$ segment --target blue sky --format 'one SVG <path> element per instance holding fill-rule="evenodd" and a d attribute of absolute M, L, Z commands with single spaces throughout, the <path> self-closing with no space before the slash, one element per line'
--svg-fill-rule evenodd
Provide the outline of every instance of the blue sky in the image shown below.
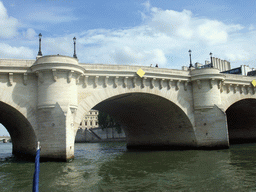
<path fill-rule="evenodd" d="M 158 63 L 159 67 L 181 69 L 181 66 L 189 66 L 188 50 L 192 49 L 192 61 L 203 63 L 210 58 L 208 53 L 212 52 L 213 56 L 230 61 L 232 66 L 248 65 L 256 68 L 256 14 L 255 10 L 256 2 L 252 0 L 238 0 L 234 1 L 228 0 L 149 0 L 129 0 L 125 1 L 115 0 L 104 1 L 100 0 L 87 1 L 83 0 L 74 1 L 64 0 L 1 0 L 0 5 L 0 58 L 12 58 L 35 59 L 38 51 L 38 34 L 42 32 L 42 49 L 43 55 L 59 54 L 73 56 L 73 36 L 77 37 L 77 56 L 81 63 L 125 64 L 134 65 L 148 65 Z"/>

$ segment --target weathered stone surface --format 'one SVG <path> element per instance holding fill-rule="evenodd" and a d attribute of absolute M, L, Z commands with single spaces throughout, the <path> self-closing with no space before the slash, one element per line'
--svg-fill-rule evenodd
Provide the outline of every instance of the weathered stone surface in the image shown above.
<path fill-rule="evenodd" d="M 40 57 L 36 60 L 24 60 L 0 59 L 0 120 L 9 132 L 12 138 L 14 154 L 21 154 L 34 155 L 37 140 L 41 142 L 41 157 L 59 160 L 67 160 L 74 157 L 74 143 L 76 132 L 85 114 L 93 108 L 107 112 L 115 117 L 122 125 L 126 134 L 128 147 L 144 147 L 148 148 L 157 147 L 180 148 L 227 148 L 229 144 L 229 138 L 238 139 L 241 134 L 243 123 L 231 130 L 227 125 L 226 110 L 231 107 L 231 110 L 236 111 L 249 108 L 252 114 L 256 114 L 255 102 L 251 102 L 249 105 L 230 107 L 239 101 L 247 99 L 256 100 L 255 88 L 251 86 L 252 77 L 224 74 L 220 74 L 218 70 L 211 68 L 188 70 L 189 71 L 155 68 L 142 66 L 87 64 L 80 64 L 77 59 L 70 57 L 56 55 Z M 245 115 L 249 123 L 249 132 L 245 137 L 250 139 L 255 137 L 249 137 L 250 133 L 255 135 L 253 130 L 255 124 L 254 115 Z M 145 73 L 142 79 L 136 73 L 141 68 Z"/>

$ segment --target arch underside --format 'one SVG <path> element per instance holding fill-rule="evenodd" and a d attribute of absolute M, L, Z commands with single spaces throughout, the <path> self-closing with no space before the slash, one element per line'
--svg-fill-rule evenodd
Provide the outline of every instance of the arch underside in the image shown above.
<path fill-rule="evenodd" d="M 226 112 L 227 118 L 229 136 L 229 140 L 231 144 L 238 143 L 247 143 L 256 142 L 256 99 L 244 99 L 235 103 L 228 108 Z"/>
<path fill-rule="evenodd" d="M 34 131 L 31 125 L 27 119 L 16 109 L 5 103 L 1 102 L 0 103 L 0 123 L 2 123 L 5 127 L 9 133 L 11 137 L 13 147 L 12 149 L 12 153 L 17 156 L 33 156 L 35 153 L 36 139 L 37 141 L 36 136 Z"/>
<path fill-rule="evenodd" d="M 162 97 L 151 94 L 141 93 L 128 93 L 109 98 L 98 104 L 92 109 L 94 109 L 108 113 L 112 116 L 114 116 L 117 121 L 119 121 L 127 136 L 127 148 L 157 148 L 168 147 L 173 148 L 192 147 L 196 147 L 196 141 L 192 125 L 186 114 L 174 103 Z"/>

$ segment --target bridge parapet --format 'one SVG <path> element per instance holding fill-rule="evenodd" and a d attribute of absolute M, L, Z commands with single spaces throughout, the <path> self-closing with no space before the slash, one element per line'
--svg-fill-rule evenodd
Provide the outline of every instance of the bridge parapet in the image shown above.
<path fill-rule="evenodd" d="M 99 79 L 103 79 L 105 88 L 107 87 L 110 81 L 114 83 L 114 87 L 118 87 L 118 82 L 122 81 L 123 87 L 127 87 L 128 81 L 132 83 L 135 88 L 137 81 L 141 81 L 142 88 L 146 86 L 146 82 L 150 82 L 151 89 L 156 86 L 155 82 L 159 83 L 159 87 L 162 88 L 163 84 L 167 84 L 170 90 L 173 83 L 175 84 L 177 91 L 181 82 L 182 82 L 187 86 L 190 79 L 189 71 L 176 70 L 170 69 L 161 69 L 152 67 L 140 66 L 133 66 L 113 65 L 91 64 L 82 64 L 81 66 L 85 68 L 85 74 L 79 77 L 79 81 L 83 82 L 84 86 L 88 86 L 89 79 L 94 79 L 94 87 L 98 86 Z M 136 74 L 139 69 L 142 69 L 145 73 L 144 77 L 140 77 Z"/>
<path fill-rule="evenodd" d="M 0 74 L 9 74 L 9 76 L 13 76 L 13 74 L 23 74 L 27 75 L 28 73 L 32 73 L 30 67 L 34 64 L 35 60 L 30 60 L 12 59 L 0 59 L 0 65 L 1 71 L 0 69 Z"/>
<path fill-rule="evenodd" d="M 189 73 L 189 71 L 174 69 L 161 68 L 144 66 L 134 65 L 118 65 L 100 64 L 88 64 L 80 63 L 81 66 L 90 71 L 126 71 L 136 71 L 141 68 L 146 72 L 164 73 L 169 74 L 184 75 L 188 75 Z"/>
<path fill-rule="evenodd" d="M 0 65 L 1 67 L 5 66 L 18 67 L 29 67 L 33 65 L 35 61 L 36 60 L 32 60 L 16 59 L 0 59 Z"/>
<path fill-rule="evenodd" d="M 234 94 L 235 93 L 240 92 L 241 94 L 244 93 L 248 93 L 255 94 L 256 90 L 256 89 L 252 84 L 251 82 L 256 78 L 252 76 L 241 76 L 229 74 L 225 74 L 225 80 L 223 80 L 222 85 L 221 93 L 222 92 L 224 91 L 222 90 L 226 90 L 228 94 L 232 89 Z"/>

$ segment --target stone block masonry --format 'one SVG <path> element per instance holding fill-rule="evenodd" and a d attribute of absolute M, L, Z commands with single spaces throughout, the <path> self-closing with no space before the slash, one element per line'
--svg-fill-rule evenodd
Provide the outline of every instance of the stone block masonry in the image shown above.
<path fill-rule="evenodd" d="M 74 145 L 76 133 L 85 115 L 92 109 L 103 111 L 113 116 L 122 126 L 126 135 L 128 148 L 145 148 L 149 149 L 156 148 L 205 148 L 212 149 L 229 147 L 229 139 L 239 140 L 241 135 L 252 140 L 256 139 L 253 127 L 256 123 L 252 115 L 242 115 L 243 119 L 239 119 L 237 110 L 246 111 L 243 107 L 250 110 L 250 114 L 256 114 L 255 89 L 251 83 L 254 77 L 225 74 L 221 74 L 219 70 L 214 68 L 193 69 L 185 71 L 180 70 L 156 68 L 141 66 L 90 64 L 80 64 L 76 58 L 58 55 L 41 56 L 34 60 L 22 60 L 4 59 L 0 60 L 0 120 L 9 132 L 12 140 L 14 154 L 32 156 L 35 152 L 37 140 L 41 142 L 41 158 L 65 161 L 74 158 Z M 235 126 L 231 123 L 227 123 L 227 117 L 235 114 L 239 121 L 246 121 L 248 126 L 248 134 L 239 134 L 245 131 L 240 122 Z M 146 73 L 141 77 L 136 74 L 140 68 Z M 244 100 L 250 102 L 243 105 Z M 231 112 L 225 113 L 230 108 Z"/>

